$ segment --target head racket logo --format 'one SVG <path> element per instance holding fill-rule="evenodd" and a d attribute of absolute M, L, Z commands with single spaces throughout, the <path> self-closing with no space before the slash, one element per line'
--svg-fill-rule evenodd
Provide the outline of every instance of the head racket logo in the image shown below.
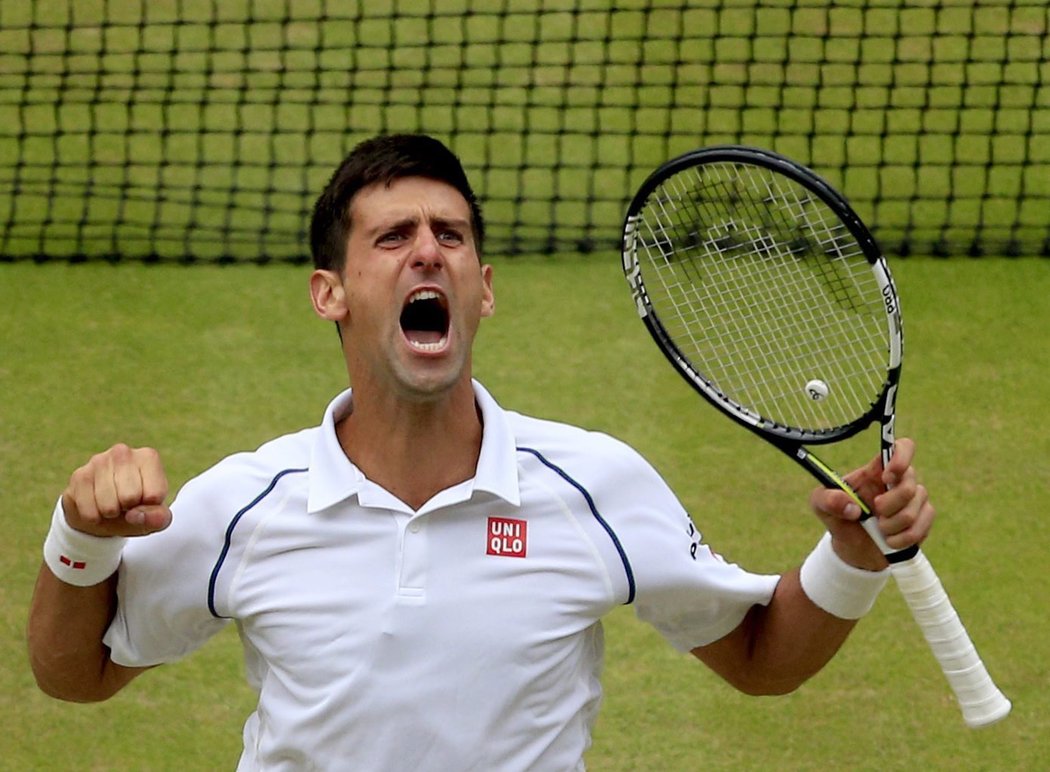
<path fill-rule="evenodd" d="M 896 304 L 892 287 L 888 284 L 882 287 L 882 292 L 887 314 L 891 315 L 896 313 Z"/>
<path fill-rule="evenodd" d="M 895 404 L 897 384 L 893 384 L 888 388 L 884 399 L 883 414 L 881 433 L 882 441 L 885 447 L 892 447 L 895 439 Z"/>

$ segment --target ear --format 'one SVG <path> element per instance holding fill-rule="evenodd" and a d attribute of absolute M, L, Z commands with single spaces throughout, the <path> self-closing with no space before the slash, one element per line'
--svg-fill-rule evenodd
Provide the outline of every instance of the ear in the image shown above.
<path fill-rule="evenodd" d="M 315 311 L 319 317 L 326 320 L 338 322 L 344 319 L 348 313 L 346 302 L 345 292 L 340 275 L 334 271 L 318 269 L 311 274 L 309 286 L 312 303 Z"/>
<path fill-rule="evenodd" d="M 481 265 L 483 288 L 481 314 L 482 317 L 491 317 L 495 311 L 495 302 L 493 288 L 493 270 L 492 265 L 488 264 Z"/>

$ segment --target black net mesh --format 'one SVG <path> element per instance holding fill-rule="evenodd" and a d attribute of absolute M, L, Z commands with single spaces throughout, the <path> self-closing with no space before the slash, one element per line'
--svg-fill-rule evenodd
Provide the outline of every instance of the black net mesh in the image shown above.
<path fill-rule="evenodd" d="M 4 0 L 0 5 L 0 259 L 227 261 L 299 261 L 307 258 L 305 233 L 310 205 L 331 171 L 353 144 L 380 131 L 424 131 L 444 139 L 463 159 L 490 219 L 490 254 L 616 251 L 625 203 L 648 172 L 673 155 L 707 144 L 741 142 L 774 149 L 813 167 L 846 193 L 890 253 L 1045 254 L 1050 250 L 1050 91 L 1047 85 L 1050 8 L 1045 0 L 759 0 L 620 1 L 514 0 Z"/>

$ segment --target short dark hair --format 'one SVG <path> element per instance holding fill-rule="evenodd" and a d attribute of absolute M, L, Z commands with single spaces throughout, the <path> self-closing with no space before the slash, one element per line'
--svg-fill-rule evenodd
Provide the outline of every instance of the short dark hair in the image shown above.
<path fill-rule="evenodd" d="M 480 256 L 484 235 L 484 224 L 481 209 L 458 157 L 438 139 L 422 134 L 394 134 L 378 136 L 358 144 L 338 167 L 314 205 L 310 228 L 310 246 L 315 268 L 342 271 L 350 228 L 350 205 L 353 198 L 363 188 L 379 183 L 387 185 L 401 178 L 424 177 L 449 184 L 462 194 L 470 209 L 476 249 Z"/>

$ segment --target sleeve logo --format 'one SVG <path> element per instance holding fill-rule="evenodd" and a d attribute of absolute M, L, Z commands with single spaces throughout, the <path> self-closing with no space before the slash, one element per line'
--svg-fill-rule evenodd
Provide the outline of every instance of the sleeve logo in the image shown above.
<path fill-rule="evenodd" d="M 693 560 L 697 562 L 699 553 L 706 552 L 719 561 L 725 563 L 724 558 L 718 553 L 711 549 L 709 545 L 703 543 L 701 534 L 690 519 L 688 525 L 688 536 L 690 545 L 689 550 L 690 555 Z"/>

